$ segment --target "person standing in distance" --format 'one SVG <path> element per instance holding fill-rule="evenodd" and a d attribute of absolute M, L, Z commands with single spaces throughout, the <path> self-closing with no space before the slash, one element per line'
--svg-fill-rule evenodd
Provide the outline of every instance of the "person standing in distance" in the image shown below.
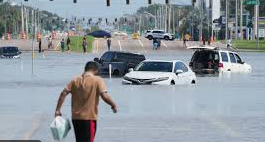
<path fill-rule="evenodd" d="M 72 107 L 72 121 L 76 138 L 76 142 L 94 142 L 96 132 L 98 116 L 98 109 L 99 99 L 102 98 L 104 102 L 110 105 L 113 112 L 117 114 L 117 106 L 108 94 L 107 91 L 106 86 L 102 78 L 95 75 L 98 73 L 98 66 L 96 62 L 91 61 L 86 64 L 85 69 L 83 74 L 73 79 L 66 87 L 61 93 L 57 105 L 55 113 L 55 117 L 62 115 L 60 110 L 63 103 L 67 95 L 71 92 L 72 99 L 71 97 Z"/>
<path fill-rule="evenodd" d="M 42 51 L 42 43 L 41 38 L 38 39 L 39 45 L 39 53 L 43 52 Z"/>
<path fill-rule="evenodd" d="M 86 37 L 83 37 L 82 45 L 83 49 L 83 52 L 86 53 L 87 44 Z"/>
<path fill-rule="evenodd" d="M 109 38 L 107 39 L 107 43 L 108 51 L 112 50 L 111 49 L 111 39 Z"/>
<path fill-rule="evenodd" d="M 64 37 L 61 41 L 61 51 L 64 52 L 65 44 L 65 42 Z"/>
<path fill-rule="evenodd" d="M 70 51 L 70 47 L 71 41 L 69 35 L 67 38 L 67 50 Z"/>

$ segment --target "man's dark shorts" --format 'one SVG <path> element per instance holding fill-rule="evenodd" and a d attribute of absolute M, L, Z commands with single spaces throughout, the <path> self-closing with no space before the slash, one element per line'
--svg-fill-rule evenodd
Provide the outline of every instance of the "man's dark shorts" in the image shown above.
<path fill-rule="evenodd" d="M 94 142 L 95 135 L 96 133 L 97 123 L 96 121 L 88 120 L 72 120 L 74 128 L 74 130 L 76 138 L 76 142 Z"/>

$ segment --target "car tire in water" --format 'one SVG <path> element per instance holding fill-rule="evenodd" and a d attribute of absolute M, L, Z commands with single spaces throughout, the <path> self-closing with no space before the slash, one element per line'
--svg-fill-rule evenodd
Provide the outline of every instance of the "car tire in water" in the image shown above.
<path fill-rule="evenodd" d="M 173 79 L 170 84 L 171 85 L 175 85 L 175 81 Z"/>
<path fill-rule="evenodd" d="M 197 81 L 193 80 L 192 79 L 191 84 L 196 84 L 196 82 Z"/>
<path fill-rule="evenodd" d="M 165 40 L 169 40 L 169 37 L 167 36 L 164 37 Z"/>
<path fill-rule="evenodd" d="M 113 75 L 117 75 L 116 76 L 120 75 L 120 74 L 119 70 L 114 70 Z"/>
<path fill-rule="evenodd" d="M 150 40 L 154 39 L 153 38 L 150 34 L 147 38 Z"/>

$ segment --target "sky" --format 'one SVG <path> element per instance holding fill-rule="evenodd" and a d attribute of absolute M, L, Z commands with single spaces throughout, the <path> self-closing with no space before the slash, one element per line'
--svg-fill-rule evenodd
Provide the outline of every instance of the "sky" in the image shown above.
<path fill-rule="evenodd" d="M 148 6 L 148 0 L 130 0 L 130 5 L 126 5 L 126 0 L 111 0 L 111 6 L 109 7 L 106 6 L 106 0 L 77 0 L 76 4 L 73 3 L 73 0 L 55 0 L 51 2 L 48 0 L 28 0 L 28 2 L 24 2 L 24 0 L 9 0 L 18 4 L 23 3 L 23 4 L 32 6 L 37 7 L 40 9 L 49 11 L 55 13 L 56 13 L 63 17 L 68 18 L 75 16 L 87 18 L 115 18 L 120 17 L 125 14 L 130 14 L 136 12 L 136 10 L 142 6 Z M 191 3 L 191 0 L 171 0 L 172 5 L 173 4 L 184 4 L 186 5 Z M 166 1 L 164 0 L 153 0 L 153 3 L 163 3 Z"/>

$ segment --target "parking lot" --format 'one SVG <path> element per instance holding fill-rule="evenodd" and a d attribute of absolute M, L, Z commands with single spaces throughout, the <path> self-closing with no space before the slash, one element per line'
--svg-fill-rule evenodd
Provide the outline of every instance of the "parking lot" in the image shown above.
<path fill-rule="evenodd" d="M 265 88 L 265 68 L 263 64 L 265 57 L 263 53 L 240 53 L 244 61 L 252 65 L 253 71 L 249 74 L 228 74 L 218 77 L 197 77 L 198 83 L 195 85 L 171 86 L 125 86 L 121 84 L 122 78 L 105 79 L 111 95 L 117 103 L 119 110 L 118 114 L 112 114 L 110 108 L 101 102 L 100 109 L 100 117 L 96 139 L 97 142 L 144 142 L 148 141 L 153 142 L 174 142 L 178 141 L 193 142 L 222 142 L 226 141 L 241 142 L 264 142 L 265 138 L 265 114 L 264 110 L 265 104 L 265 98 L 264 94 Z M 0 139 L 38 139 L 44 142 L 53 142 L 49 126 L 52 121 L 56 102 L 60 92 L 70 79 L 77 74 L 82 73 L 84 64 L 88 61 L 99 55 L 95 53 L 91 54 L 63 53 L 51 53 L 37 54 L 34 63 L 34 74 L 31 76 L 31 62 L 30 53 L 22 53 L 22 59 L 1 59 L 0 64 L 3 68 L 0 69 L 1 78 L 0 81 L 0 111 L 1 115 L 0 120 Z M 188 63 L 192 55 L 192 51 L 170 52 L 147 52 L 145 56 L 149 59 L 162 59 L 169 60 L 178 59 Z M 69 96 L 62 110 L 65 117 L 70 118 L 70 98 Z M 73 141 L 74 136 L 72 130 L 70 134 L 64 141 L 68 142 Z"/>

